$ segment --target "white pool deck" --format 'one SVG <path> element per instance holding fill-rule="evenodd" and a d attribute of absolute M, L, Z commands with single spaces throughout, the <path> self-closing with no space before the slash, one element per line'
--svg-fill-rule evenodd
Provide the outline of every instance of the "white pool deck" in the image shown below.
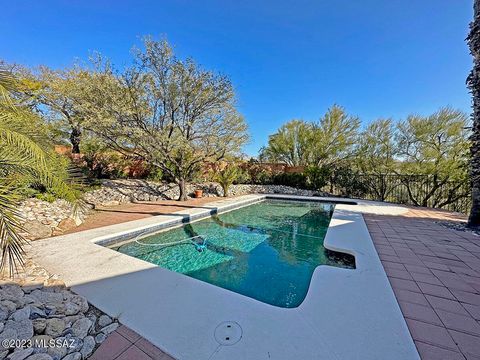
<path fill-rule="evenodd" d="M 407 210 L 399 206 L 358 200 L 358 205 L 337 204 L 324 243 L 327 248 L 352 254 L 356 259 L 356 269 L 352 270 L 320 265 L 315 269 L 306 298 L 298 308 L 284 308 L 276 307 L 117 252 L 98 244 L 110 238 L 130 237 L 152 227 L 156 229 L 183 219 L 205 217 L 213 210 L 220 211 L 264 199 L 266 195 L 246 195 L 241 197 L 213 202 L 201 207 L 81 232 L 32 242 L 34 260 L 51 272 L 59 275 L 76 292 L 84 296 L 94 305 L 132 329 L 175 358 L 183 360 L 237 360 L 277 359 L 293 360 L 326 359 L 399 360 L 420 359 L 363 219 L 362 213 L 399 214 Z M 213 337 L 217 326 L 226 321 L 238 322 L 242 330 L 241 339 L 233 345 L 222 345 Z M 312 198 L 276 195 L 268 197 L 332 201 L 336 198 Z"/>

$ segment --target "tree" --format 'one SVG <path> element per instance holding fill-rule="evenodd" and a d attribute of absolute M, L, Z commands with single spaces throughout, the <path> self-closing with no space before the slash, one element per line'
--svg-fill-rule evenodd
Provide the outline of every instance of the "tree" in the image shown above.
<path fill-rule="evenodd" d="M 216 162 L 231 154 L 238 153 L 248 138 L 246 125 L 242 117 L 236 110 L 234 89 L 228 78 L 200 68 L 193 60 L 189 59 L 183 61 L 177 58 L 166 41 L 155 41 L 147 37 L 144 42 L 144 50 L 135 50 L 135 64 L 121 72 L 115 72 L 106 60 L 97 63 L 97 72 L 92 74 L 87 99 L 83 108 L 89 115 L 88 128 L 101 137 L 112 148 L 128 156 L 136 157 L 160 169 L 177 183 L 180 191 L 179 200 L 187 200 L 187 195 L 185 190 L 186 182 L 191 180 L 204 162 Z"/>
<path fill-rule="evenodd" d="M 396 140 L 398 145 L 398 154 L 401 160 L 399 164 L 398 172 L 403 175 L 403 182 L 407 188 L 409 198 L 415 205 L 426 206 L 432 203 L 434 207 L 441 207 L 467 195 L 457 192 L 468 177 L 468 151 L 469 145 L 468 116 L 463 112 L 449 108 L 443 108 L 429 116 L 425 117 L 417 115 L 409 115 L 406 120 L 399 123 Z M 459 187 L 451 188 L 446 195 L 441 188 L 453 180 L 457 183 Z M 423 186 L 418 186 L 418 181 L 424 181 Z M 411 182 L 415 183 L 416 192 L 414 191 Z"/>
<path fill-rule="evenodd" d="M 76 154 L 80 153 L 80 146 L 83 133 L 83 124 L 85 117 L 81 105 L 84 101 L 83 97 L 89 84 L 90 76 L 89 71 L 76 64 L 71 69 L 59 70 L 54 70 L 42 65 L 37 71 L 31 71 L 27 69 L 21 69 L 17 75 L 22 78 L 23 82 L 28 85 L 19 90 L 24 96 L 28 97 L 28 101 L 33 105 L 39 114 L 46 117 L 56 130 L 57 132 L 61 132 L 69 141 L 72 147 L 72 153 Z"/>
<path fill-rule="evenodd" d="M 470 31 L 467 40 L 473 60 L 473 67 L 467 79 L 467 84 L 472 96 L 473 112 L 472 116 L 473 122 L 472 133 L 470 139 L 471 143 L 470 152 L 471 157 L 470 164 L 470 175 L 472 198 L 472 205 L 468 222 L 468 225 L 472 227 L 480 227 L 480 0 L 474 0 L 474 18 L 470 25 Z"/>
<path fill-rule="evenodd" d="M 313 131 L 313 164 L 317 166 L 335 166 L 350 159 L 355 154 L 355 145 L 357 141 L 358 131 L 360 125 L 360 121 L 358 117 L 351 116 L 346 113 L 344 108 L 334 104 L 327 112 L 314 126 Z"/>
<path fill-rule="evenodd" d="M 334 105 L 327 112 L 317 123 L 306 122 L 302 120 L 293 120 L 284 125 L 274 134 L 269 137 L 268 145 L 261 150 L 260 157 L 262 160 L 283 162 L 291 166 L 333 166 L 350 158 L 354 153 L 355 144 L 357 139 L 357 133 L 360 123 L 359 119 L 348 115 L 342 107 Z"/>
<path fill-rule="evenodd" d="M 395 131 L 395 126 L 391 119 L 380 119 L 371 122 L 361 134 L 359 138 L 358 151 L 355 161 L 356 166 L 362 174 L 367 174 L 371 175 L 371 181 L 366 184 L 378 200 L 385 201 L 387 197 L 394 189 L 396 185 L 392 182 L 388 182 L 388 176 L 394 173 L 396 162 L 395 156 L 397 151 L 394 139 Z"/>
<path fill-rule="evenodd" d="M 284 163 L 290 166 L 303 166 L 308 165 L 310 160 L 312 147 L 312 124 L 306 122 L 302 120 L 292 120 L 281 126 L 279 130 L 274 134 L 269 136 L 268 146 L 261 149 L 260 157 L 261 161 L 278 162 Z"/>

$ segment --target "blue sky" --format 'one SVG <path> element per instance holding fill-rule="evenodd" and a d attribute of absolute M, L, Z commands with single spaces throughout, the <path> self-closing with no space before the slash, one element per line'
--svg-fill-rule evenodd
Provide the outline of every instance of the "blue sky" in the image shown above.
<path fill-rule="evenodd" d="M 256 155 L 258 150 L 281 124 L 293 118 L 316 120 L 334 103 L 344 106 L 349 113 L 360 116 L 364 124 L 379 117 L 403 118 L 410 113 L 427 114 L 446 104 L 470 112 L 470 98 L 465 86 L 465 79 L 471 66 L 471 59 L 464 41 L 472 15 L 472 0 L 376 0 L 218 1 L 99 0 L 95 1 L 67 0 L 48 1 L 23 0 L 3 2 L 0 14 L 0 59 L 32 66 L 42 64 L 57 67 L 70 66 L 75 58 L 85 59 L 93 51 L 98 50 L 120 66 L 129 62 L 131 45 L 140 45 L 141 36 L 149 34 L 159 38 L 165 36 L 172 43 L 181 57 L 190 56 L 203 66 L 229 75 L 237 90 L 239 108 L 249 124 L 252 140 L 244 149 L 247 154 Z"/>

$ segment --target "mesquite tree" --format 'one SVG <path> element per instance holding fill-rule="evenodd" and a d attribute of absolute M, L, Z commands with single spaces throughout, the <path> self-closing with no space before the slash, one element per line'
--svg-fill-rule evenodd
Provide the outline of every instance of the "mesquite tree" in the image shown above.
<path fill-rule="evenodd" d="M 236 111 L 234 90 L 229 78 L 202 69 L 190 59 L 181 60 L 174 56 L 172 49 L 166 41 L 155 41 L 148 38 L 144 42 L 145 50 L 135 50 L 135 65 L 121 72 L 115 72 L 104 60 L 92 75 L 89 90 L 90 95 L 84 106 L 84 111 L 89 114 L 88 128 L 103 138 L 108 145 L 126 155 L 141 159 L 158 168 L 175 180 L 180 190 L 179 200 L 187 200 L 185 186 L 205 162 L 216 162 L 231 154 L 238 153 L 247 139 L 247 127 L 243 117 Z"/>
<path fill-rule="evenodd" d="M 472 116 L 473 120 L 473 127 L 471 137 L 471 146 L 470 151 L 471 155 L 470 166 L 470 170 L 472 190 L 472 205 L 468 224 L 472 227 L 480 227 L 480 0 L 474 0 L 474 18 L 470 26 L 470 31 L 467 40 L 473 60 L 473 68 L 467 79 L 467 84 L 472 94 L 473 112 Z"/>

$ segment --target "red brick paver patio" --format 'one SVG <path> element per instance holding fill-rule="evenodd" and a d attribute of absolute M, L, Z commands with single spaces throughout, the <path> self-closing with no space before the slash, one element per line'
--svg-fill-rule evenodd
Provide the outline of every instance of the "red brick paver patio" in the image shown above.
<path fill-rule="evenodd" d="M 171 360 L 175 360 L 175 359 L 163 352 L 138 334 L 124 325 L 122 325 L 107 338 L 89 359 L 92 360 Z"/>
<path fill-rule="evenodd" d="M 414 209 L 402 216 L 366 215 L 364 217 L 379 255 L 422 360 L 433 360 L 480 359 L 480 237 L 470 233 L 448 229 L 438 224 L 433 220 L 461 220 L 461 217 L 439 211 L 420 209 Z"/>
<path fill-rule="evenodd" d="M 223 197 L 206 197 L 200 198 L 190 199 L 184 202 L 180 202 L 175 200 L 166 200 L 155 202 L 140 201 L 133 203 L 126 203 L 118 205 L 106 207 L 98 206 L 93 213 L 89 215 L 84 223 L 77 227 L 68 230 L 64 233 L 71 233 L 107 226 L 154 216 L 163 215 L 168 215 L 174 212 L 198 207 L 206 206 L 210 203 L 224 199 Z"/>

